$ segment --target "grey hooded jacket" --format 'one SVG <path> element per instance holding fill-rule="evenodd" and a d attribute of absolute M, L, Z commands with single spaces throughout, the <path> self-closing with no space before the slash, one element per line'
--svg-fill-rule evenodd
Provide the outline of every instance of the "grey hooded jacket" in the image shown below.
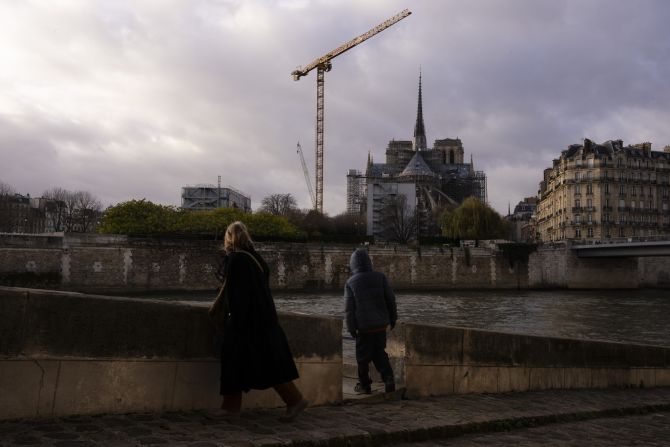
<path fill-rule="evenodd" d="M 395 296 L 384 273 L 373 271 L 371 261 L 366 250 L 358 248 L 350 257 L 350 268 L 352 275 L 346 283 L 344 292 L 345 306 L 345 319 L 348 331 L 354 335 L 359 331 L 384 328 L 388 325 L 394 326 L 397 319 L 397 312 Z"/>

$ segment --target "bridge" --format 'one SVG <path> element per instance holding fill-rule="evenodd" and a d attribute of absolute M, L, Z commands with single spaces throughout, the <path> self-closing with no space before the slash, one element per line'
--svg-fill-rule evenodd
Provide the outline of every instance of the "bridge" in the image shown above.
<path fill-rule="evenodd" d="M 570 248 L 578 258 L 601 258 L 663 256 L 670 256 L 670 238 L 663 236 L 664 237 L 628 238 L 614 239 L 607 241 L 601 241 L 587 242 L 583 241 L 573 242 Z"/>

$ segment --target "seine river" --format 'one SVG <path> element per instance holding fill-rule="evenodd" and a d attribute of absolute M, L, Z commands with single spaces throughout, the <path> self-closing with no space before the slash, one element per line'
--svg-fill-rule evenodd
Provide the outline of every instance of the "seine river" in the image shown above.
<path fill-rule="evenodd" d="M 565 290 L 539 291 L 456 291 L 423 293 L 401 292 L 397 293 L 399 320 L 540 335 L 639 343 L 670 346 L 670 290 L 569 291 Z M 343 299 L 341 293 L 274 293 L 277 310 L 342 317 Z M 191 293 L 186 296 L 182 294 L 152 294 L 146 298 L 177 300 L 207 301 L 213 299 L 213 294 Z"/>

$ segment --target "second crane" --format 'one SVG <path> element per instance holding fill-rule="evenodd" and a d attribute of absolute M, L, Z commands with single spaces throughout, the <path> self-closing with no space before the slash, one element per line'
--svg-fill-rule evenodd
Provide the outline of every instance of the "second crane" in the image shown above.
<path fill-rule="evenodd" d="M 341 54 L 370 38 L 403 19 L 412 13 L 406 8 L 405 10 L 385 21 L 363 34 L 327 53 L 304 67 L 300 67 L 292 72 L 294 80 L 299 80 L 302 76 L 306 76 L 309 72 L 315 68 L 317 69 L 317 105 L 316 128 L 316 163 L 315 178 L 316 188 L 315 201 L 314 205 L 316 210 L 323 214 L 323 151 L 324 143 L 324 74 L 332 68 L 331 60 Z"/>

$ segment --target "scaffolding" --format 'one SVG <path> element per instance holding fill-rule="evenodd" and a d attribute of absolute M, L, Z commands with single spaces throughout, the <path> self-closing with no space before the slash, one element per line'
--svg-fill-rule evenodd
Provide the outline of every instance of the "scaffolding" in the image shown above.
<path fill-rule="evenodd" d="M 251 199 L 243 193 L 236 189 L 230 186 L 221 187 L 221 185 L 201 184 L 189 185 L 182 187 L 181 198 L 181 208 L 188 210 L 211 210 L 219 208 L 237 208 L 247 212 L 251 212 Z"/>

